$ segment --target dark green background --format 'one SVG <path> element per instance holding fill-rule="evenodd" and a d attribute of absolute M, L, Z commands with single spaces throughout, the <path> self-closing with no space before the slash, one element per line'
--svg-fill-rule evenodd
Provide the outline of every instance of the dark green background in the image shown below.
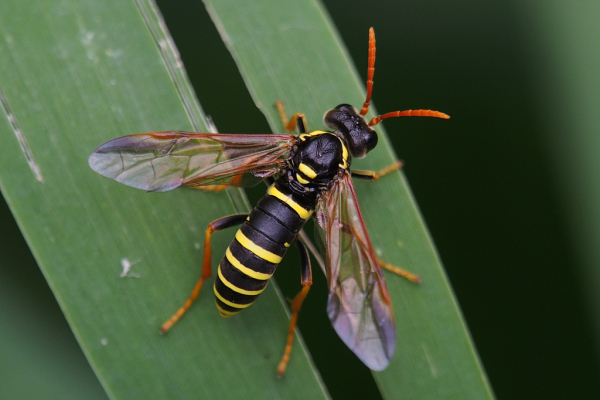
<path fill-rule="evenodd" d="M 484 1 L 390 1 L 326 0 L 326 5 L 362 75 L 366 75 L 367 30 L 371 25 L 377 30 L 378 50 L 374 100 L 380 112 L 411 108 L 433 108 L 449 113 L 453 118 L 441 128 L 424 119 L 408 118 L 385 123 L 400 159 L 406 162 L 405 172 L 440 254 L 497 397 L 512 399 L 598 398 L 600 391 L 598 357 L 582 283 L 582 276 L 564 203 L 565 189 L 554 174 L 558 160 L 551 151 L 544 113 L 539 107 L 540 86 L 535 84 L 543 70 L 543 49 L 533 47 L 540 32 L 515 3 Z M 9 265 L 20 265 L 19 270 L 0 268 L 0 277 L 14 302 L 2 305 L 4 329 L 14 329 L 16 342 L 25 347 L 13 350 L 15 354 L 35 353 L 41 358 L 33 365 L 15 365 L 6 349 L 1 353 L 0 366 L 35 370 L 42 394 L 62 391 L 55 375 L 74 374 L 68 390 L 81 393 L 82 398 L 102 397 L 102 391 L 83 367 L 85 362 L 4 203 L 0 213 L 0 251 L 13 257 Z M 246 92 L 234 64 L 199 0 L 162 0 L 158 2 L 206 113 L 211 115 L 222 132 L 268 133 L 268 126 Z M 309 345 L 342 346 L 334 337 L 321 337 L 318 324 L 325 323 L 323 292 L 310 297 L 299 323 Z M 298 273 L 290 270 L 276 276 L 291 297 L 297 285 Z M 356 387 L 372 385 L 366 382 L 352 382 L 347 393 L 331 393 L 335 397 L 357 395 Z M 325 379 L 351 380 L 332 371 L 323 371 Z M 327 355 L 326 350 L 312 349 L 317 363 L 319 354 Z M 359 105 L 363 99 L 339 99 Z M 17 306 L 28 310 L 18 314 Z M 27 334 L 17 333 L 20 325 Z"/>

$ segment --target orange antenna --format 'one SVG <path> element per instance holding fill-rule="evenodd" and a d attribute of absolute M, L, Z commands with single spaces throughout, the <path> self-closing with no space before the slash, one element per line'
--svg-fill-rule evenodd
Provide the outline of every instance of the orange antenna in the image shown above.
<path fill-rule="evenodd" d="M 362 116 L 366 115 L 370 106 L 371 96 L 374 84 L 373 79 L 375 68 L 375 62 L 376 46 L 374 29 L 371 27 L 369 30 L 369 47 L 368 66 L 367 89 L 367 94 L 366 99 L 360 112 Z"/>
<path fill-rule="evenodd" d="M 419 110 L 410 110 L 390 112 L 374 118 L 368 123 L 369 126 L 373 126 L 379 123 L 384 119 L 393 117 L 410 116 L 433 117 L 445 119 L 450 119 L 450 116 L 444 113 L 438 111 L 418 109 Z"/>

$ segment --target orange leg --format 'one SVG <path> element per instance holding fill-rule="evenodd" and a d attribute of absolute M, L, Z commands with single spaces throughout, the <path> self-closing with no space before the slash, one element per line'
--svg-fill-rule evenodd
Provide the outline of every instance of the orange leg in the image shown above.
<path fill-rule="evenodd" d="M 229 185 L 208 185 L 204 186 L 200 186 L 196 188 L 202 190 L 207 191 L 212 191 L 219 192 L 226 189 L 232 187 Z"/>
<path fill-rule="evenodd" d="M 415 283 L 420 283 L 421 279 L 418 275 L 401 268 L 385 262 L 376 256 L 378 264 L 383 268 L 388 270 L 409 280 Z M 350 235 L 355 235 L 349 228 L 346 224 L 340 223 L 339 225 L 341 230 Z"/>
<path fill-rule="evenodd" d="M 296 327 L 298 316 L 302 303 L 308 293 L 310 286 L 303 286 L 302 290 L 298 293 L 294 299 L 291 304 L 292 314 L 288 330 L 288 337 L 283 356 L 278 366 L 277 371 L 278 376 L 283 376 L 290 358 L 291 353 L 293 344 L 295 327 Z"/>
<path fill-rule="evenodd" d="M 387 263 L 378 258 L 377 259 L 377 260 L 380 266 L 385 269 L 403 277 L 415 283 L 420 283 L 421 279 L 418 275 L 415 274 L 396 266 Z"/>
<path fill-rule="evenodd" d="M 403 165 L 402 161 L 397 161 L 392 164 L 378 171 L 353 170 L 351 173 L 352 177 L 355 178 L 364 179 L 374 181 L 394 171 L 401 169 Z"/>
<path fill-rule="evenodd" d="M 288 120 L 284 106 L 282 101 L 277 101 L 275 104 L 279 112 L 282 123 L 286 131 L 293 132 L 297 128 L 299 133 L 307 133 L 307 125 L 304 113 L 296 113 Z"/>
<path fill-rule="evenodd" d="M 293 344 L 295 328 L 297 323 L 299 313 L 301 306 L 309 291 L 312 284 L 312 275 L 309 256 L 307 248 L 297 239 L 295 243 L 298 247 L 300 251 L 302 267 L 301 277 L 302 289 L 295 297 L 291 303 L 292 316 L 291 317 L 288 329 L 288 335 L 284 353 L 277 369 L 277 373 L 279 377 L 283 376 L 290 358 Z"/>
<path fill-rule="evenodd" d="M 211 185 L 195 186 L 192 184 L 188 184 L 189 187 L 206 191 L 212 191 L 219 192 L 226 189 L 233 187 L 239 186 L 241 185 L 244 174 L 240 174 L 234 176 L 229 180 L 221 184 Z"/>
<path fill-rule="evenodd" d="M 200 279 L 199 279 L 187 300 L 185 302 L 167 321 L 163 323 L 160 329 L 160 333 L 163 334 L 167 332 L 185 313 L 192 305 L 197 298 L 204 283 L 211 275 L 212 271 L 211 264 L 211 237 L 214 232 L 236 225 L 242 224 L 249 214 L 237 214 L 224 217 L 216 220 L 210 223 L 205 231 L 204 248 L 203 265 Z"/>
<path fill-rule="evenodd" d="M 389 166 L 377 172 L 373 171 L 352 171 L 352 176 L 358 178 L 370 180 L 374 181 L 387 174 L 396 170 L 399 170 L 403 165 L 401 161 L 397 161 Z M 386 269 L 411 281 L 417 283 L 421 282 L 421 278 L 415 274 L 405 270 L 399 267 L 389 264 L 378 258 L 377 259 L 378 263 L 382 268 Z M 347 229 L 344 230 L 349 233 Z"/>

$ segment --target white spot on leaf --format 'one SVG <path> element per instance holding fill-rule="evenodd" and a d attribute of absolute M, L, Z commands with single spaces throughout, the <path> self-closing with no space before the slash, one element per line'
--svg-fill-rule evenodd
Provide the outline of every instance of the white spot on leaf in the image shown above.
<path fill-rule="evenodd" d="M 120 275 L 121 278 L 127 277 L 131 277 L 140 278 L 140 275 L 131 271 L 132 266 L 140 262 L 140 260 L 132 261 L 131 261 L 127 258 L 123 258 L 122 257 L 121 262 L 122 271 Z"/>

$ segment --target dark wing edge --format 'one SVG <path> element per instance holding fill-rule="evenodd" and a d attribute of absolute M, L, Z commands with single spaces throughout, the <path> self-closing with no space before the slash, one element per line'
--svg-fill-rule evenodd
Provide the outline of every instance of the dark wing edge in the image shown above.
<path fill-rule="evenodd" d="M 180 186 L 189 186 L 197 188 L 213 185 L 246 186 L 250 181 L 254 182 L 277 173 L 288 157 L 296 138 L 292 135 L 253 134 L 249 135 L 176 132 L 151 132 L 120 137 L 109 141 L 99 146 L 90 156 L 88 161 L 89 165 L 95 172 L 129 186 L 149 191 L 167 191 Z"/>
<path fill-rule="evenodd" d="M 370 369 L 378 371 L 386 368 L 394 354 L 396 343 L 396 335 L 391 302 L 385 281 L 367 232 L 357 200 L 350 174 L 346 172 L 340 176 L 331 189 L 322 196 L 317 207 L 317 221 L 325 233 L 326 262 L 329 291 L 327 310 L 329 318 L 335 330 L 344 342 Z"/>

